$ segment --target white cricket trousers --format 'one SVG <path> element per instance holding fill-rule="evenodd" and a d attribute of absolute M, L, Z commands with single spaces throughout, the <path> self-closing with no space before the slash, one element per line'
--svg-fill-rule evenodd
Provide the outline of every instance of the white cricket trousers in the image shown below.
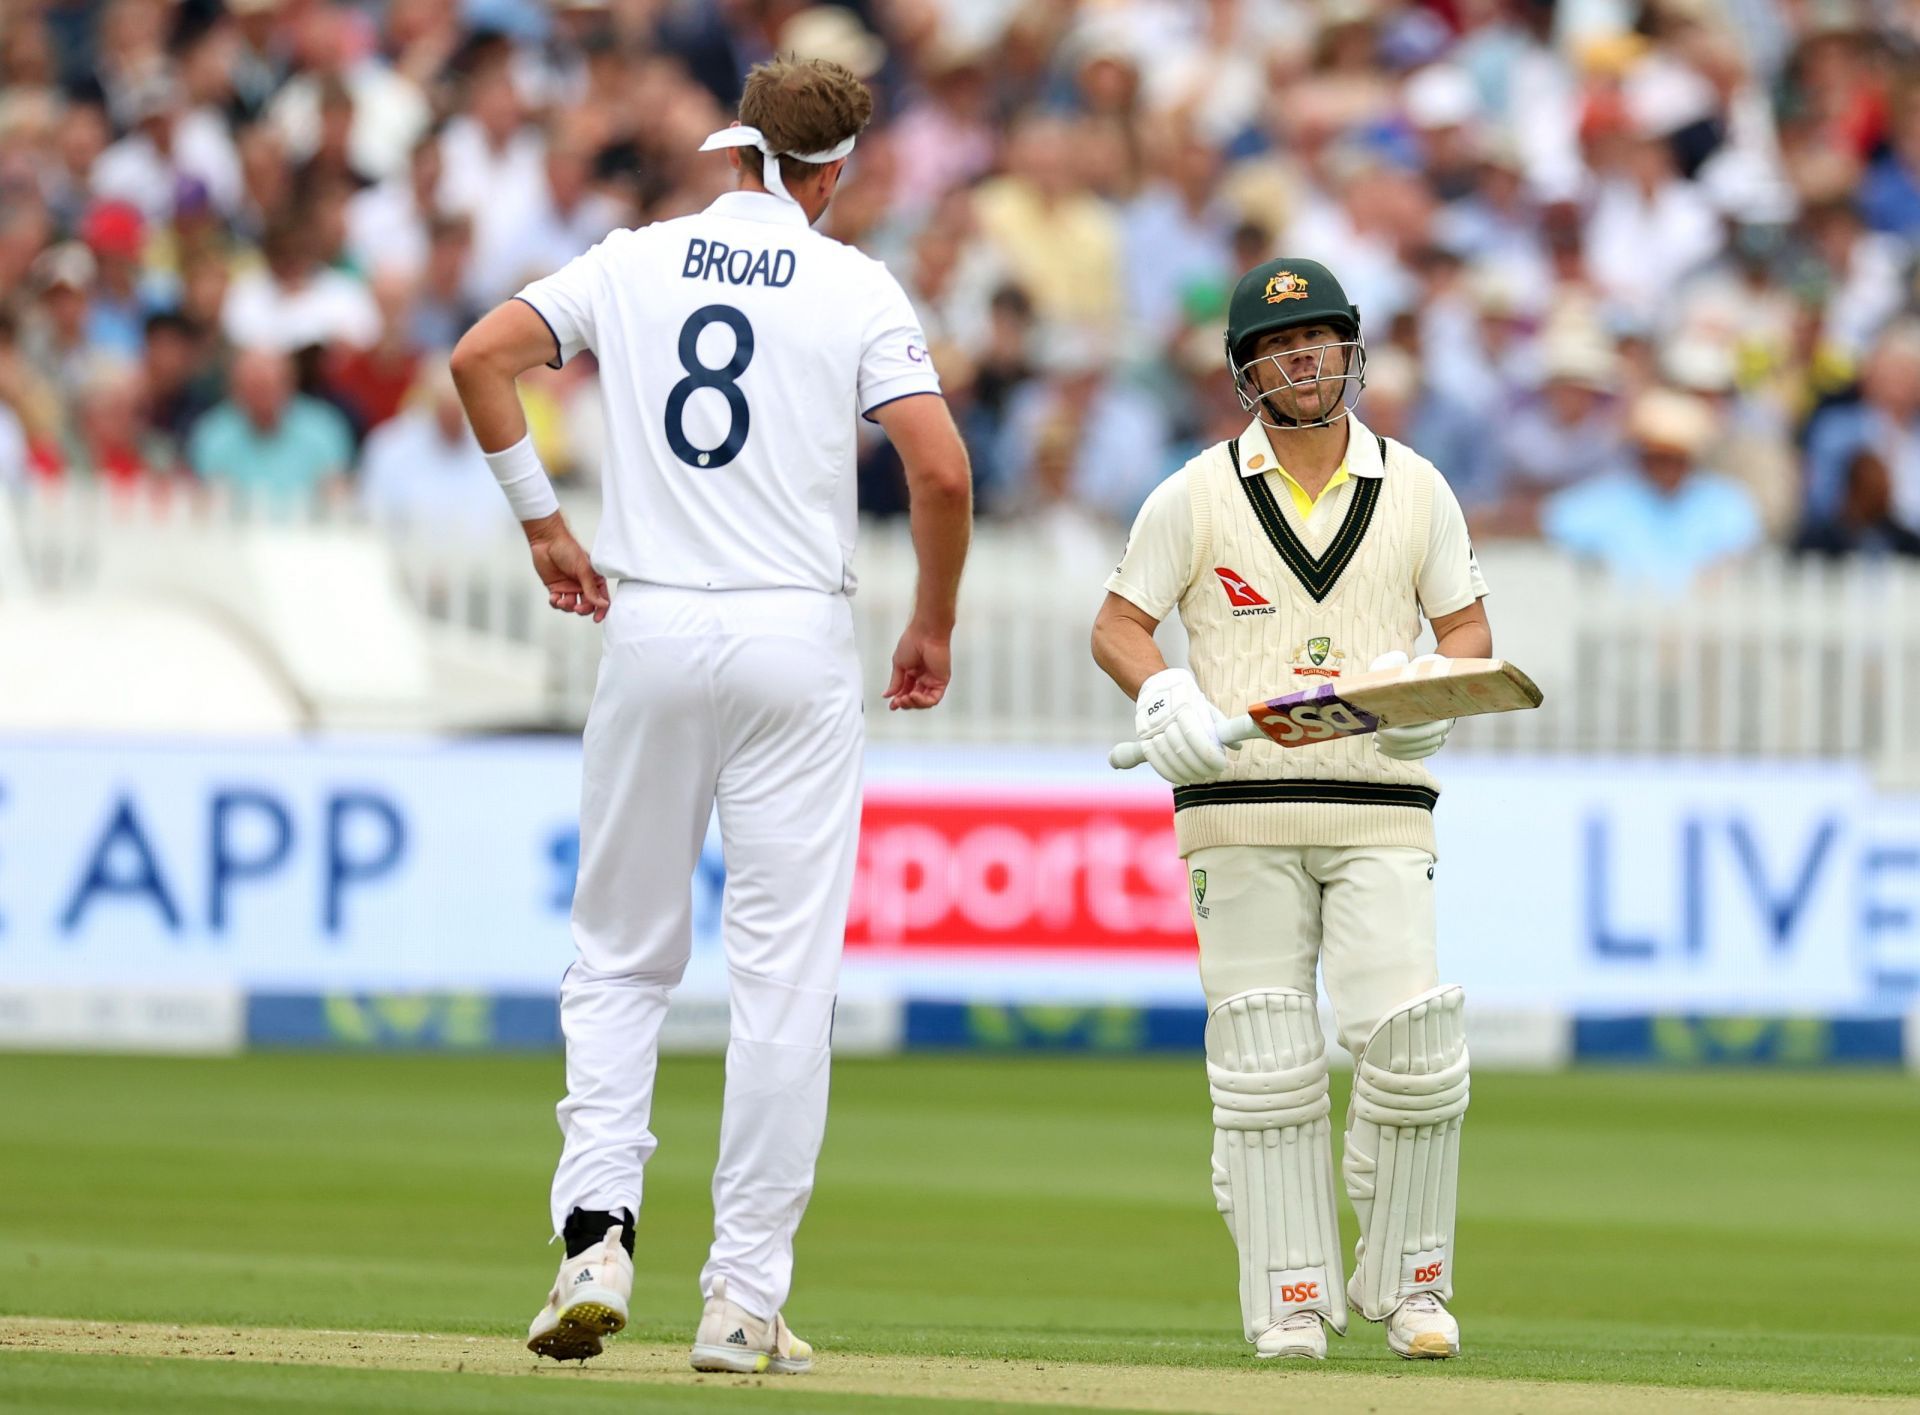
<path fill-rule="evenodd" d="M 1196 849 L 1186 858 L 1203 990 L 1210 1010 L 1226 998 L 1247 990 L 1287 987 L 1315 996 L 1316 968 L 1322 974 L 1344 1047 L 1357 1059 L 1378 1022 L 1400 1004 L 1437 985 L 1432 853 L 1412 847 L 1235 846 Z"/>
<path fill-rule="evenodd" d="M 682 977 L 691 948 L 691 880 L 712 811 L 717 806 L 727 872 L 722 915 L 732 1015 L 719 1158 L 713 1181 L 716 1235 L 700 1281 L 704 1296 L 724 1277 L 729 1298 L 763 1319 L 778 1311 L 790 1291 L 794 1236 L 809 1197 L 827 1113 L 830 1035 L 858 833 L 863 717 L 851 608 L 846 597 L 801 590 L 697 591 L 622 583 L 606 620 L 599 677 L 584 734 L 580 867 L 571 918 L 578 956 L 561 986 L 568 1092 L 557 1113 L 565 1144 L 551 1194 L 555 1233 L 572 1209 L 640 1211 L 643 1167 L 658 1144 L 649 1127 L 659 1038 L 670 992 Z"/>

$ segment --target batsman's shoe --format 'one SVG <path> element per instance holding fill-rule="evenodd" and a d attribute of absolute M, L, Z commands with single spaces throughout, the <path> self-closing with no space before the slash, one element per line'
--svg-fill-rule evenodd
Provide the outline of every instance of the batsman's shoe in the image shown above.
<path fill-rule="evenodd" d="M 726 1297 L 725 1279 L 716 1279 L 713 1293 L 707 1300 L 691 1353 L 692 1368 L 704 1372 L 799 1374 L 811 1369 L 812 1347 L 794 1335 L 777 1312 L 770 1323 L 752 1315 Z"/>
<path fill-rule="evenodd" d="M 1310 1310 L 1294 1311 L 1259 1336 L 1255 1344 L 1255 1356 L 1260 1359 L 1300 1359 L 1325 1360 L 1327 1355 L 1327 1342 L 1322 1320 L 1318 1312 Z"/>
<path fill-rule="evenodd" d="M 560 1361 L 584 1360 L 602 1353 L 604 1338 L 622 1330 L 627 1323 L 634 1268 L 621 1242 L 622 1226 L 617 1224 L 608 1231 L 602 1243 L 562 1262 L 546 1306 L 531 1323 L 527 1345 L 533 1353 Z"/>
<path fill-rule="evenodd" d="M 1460 1348 L 1459 1325 L 1438 1296 L 1431 1292 L 1419 1292 L 1406 1299 L 1389 1317 L 1386 1324 L 1388 1344 L 1395 1353 L 1406 1359 L 1448 1359 L 1458 1355 Z"/>

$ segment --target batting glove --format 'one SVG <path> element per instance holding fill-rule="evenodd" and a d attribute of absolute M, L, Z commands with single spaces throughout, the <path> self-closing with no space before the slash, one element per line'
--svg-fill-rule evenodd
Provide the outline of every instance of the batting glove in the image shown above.
<path fill-rule="evenodd" d="M 1375 749 L 1383 756 L 1398 760 L 1418 760 L 1432 755 L 1443 746 L 1455 721 L 1448 718 L 1431 722 L 1378 729 L 1373 735 Z M 1369 665 L 1369 671 L 1382 671 L 1410 666 L 1406 652 L 1396 650 L 1380 656 Z M 1429 662 L 1443 661 L 1443 655 L 1427 654 L 1412 661 L 1413 665 Z"/>
<path fill-rule="evenodd" d="M 1228 749 L 1218 741 L 1218 726 L 1229 719 L 1206 699 L 1190 670 L 1166 669 L 1144 681 L 1136 703 L 1135 729 L 1149 764 L 1166 780 L 1175 785 L 1194 785 L 1216 779 L 1229 766 Z"/>

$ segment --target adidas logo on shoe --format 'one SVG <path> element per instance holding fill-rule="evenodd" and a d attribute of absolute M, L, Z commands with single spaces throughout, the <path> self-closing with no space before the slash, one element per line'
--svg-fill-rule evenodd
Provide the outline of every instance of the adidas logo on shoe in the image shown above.
<path fill-rule="evenodd" d="M 593 1275 L 590 1269 L 582 1269 L 576 1277 L 575 1282 L 576 1286 L 591 1282 Z"/>
<path fill-rule="evenodd" d="M 747 1345 L 747 1339 L 743 1329 L 738 1328 L 726 1339 L 728 1344 L 735 1344 L 743 1346 Z"/>

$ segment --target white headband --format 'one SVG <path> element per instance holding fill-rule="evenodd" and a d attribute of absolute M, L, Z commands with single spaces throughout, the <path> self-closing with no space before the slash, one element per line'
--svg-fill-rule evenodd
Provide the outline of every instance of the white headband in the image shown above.
<path fill-rule="evenodd" d="M 763 180 L 770 193 L 781 200 L 797 203 L 787 190 L 781 176 L 778 158 L 784 155 L 806 163 L 822 164 L 843 159 L 853 151 L 857 135 L 848 137 L 830 149 L 808 153 L 779 153 L 771 147 L 761 130 L 752 126 L 737 125 L 712 133 L 698 149 L 703 152 L 728 148 L 755 147 L 768 159 L 763 164 Z"/>

